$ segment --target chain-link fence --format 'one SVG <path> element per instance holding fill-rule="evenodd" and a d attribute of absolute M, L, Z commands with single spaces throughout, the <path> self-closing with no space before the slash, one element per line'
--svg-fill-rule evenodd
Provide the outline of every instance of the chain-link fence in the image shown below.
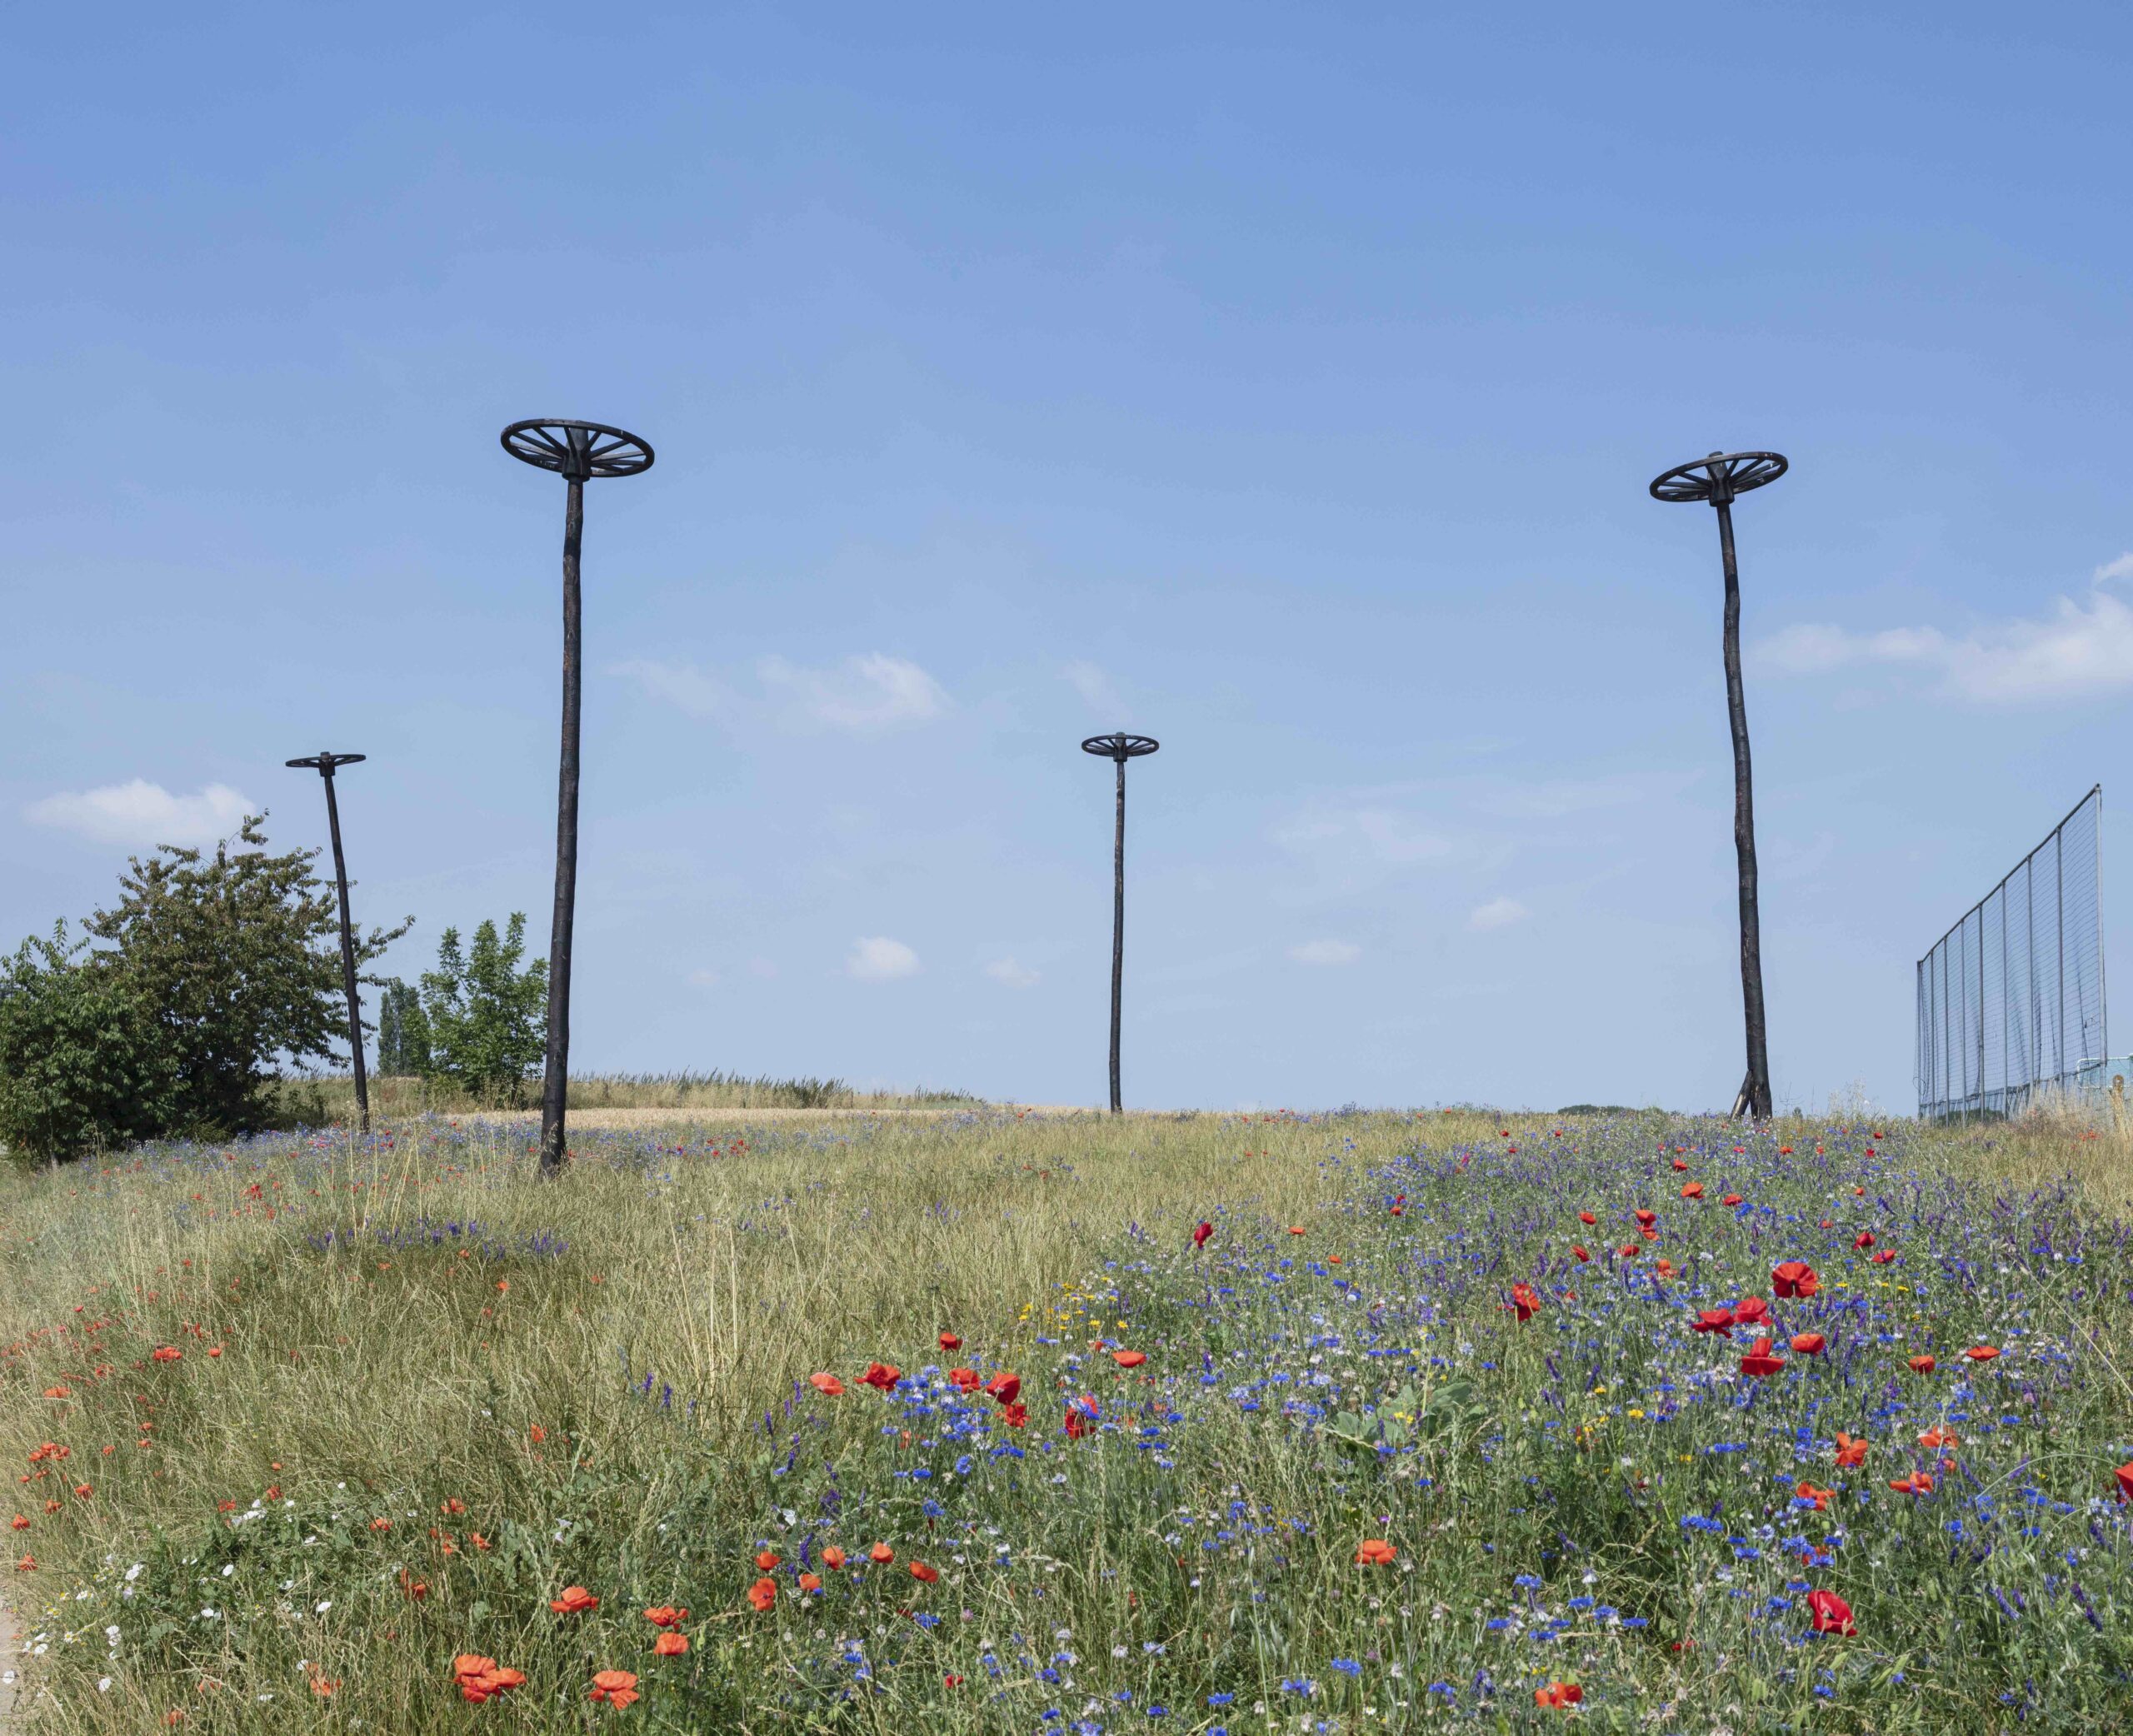
<path fill-rule="evenodd" d="M 1942 937 L 1917 966 L 1918 1090 L 1921 1117 L 1980 1112 L 2016 1114 L 2041 1086 L 2080 1091 L 2101 1077 L 2107 1050 L 2100 890 L 2100 785 L 2091 791 L 2046 839 Z"/>

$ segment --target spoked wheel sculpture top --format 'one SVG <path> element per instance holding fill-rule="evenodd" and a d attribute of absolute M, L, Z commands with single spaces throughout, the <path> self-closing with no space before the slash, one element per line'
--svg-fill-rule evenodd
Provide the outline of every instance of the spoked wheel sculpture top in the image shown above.
<path fill-rule="evenodd" d="M 1673 467 L 1649 484 L 1651 497 L 1667 503 L 1706 502 L 1717 512 L 1725 590 L 1723 651 L 1736 771 L 1736 835 L 1746 1065 L 1743 1081 L 1732 1112 L 1766 1120 L 1772 1111 L 1760 946 L 1757 867 L 1754 837 L 1751 759 L 1739 649 L 1740 591 L 1731 509 L 1735 498 L 1778 480 L 1790 467 L 1784 456 L 1771 451 L 1711 452 L 1704 458 Z"/>
<path fill-rule="evenodd" d="M 647 442 L 627 432 L 606 425 L 567 419 L 536 418 L 511 424 L 500 437 L 504 448 L 520 461 L 580 481 L 634 475 L 652 467 L 655 455 Z"/>
<path fill-rule="evenodd" d="M 512 423 L 501 435 L 503 448 L 520 461 L 563 476 L 567 483 L 563 560 L 564 598 L 564 667 L 556 888 L 548 965 L 547 1024 L 542 1088 L 540 1170 L 547 1177 L 558 1174 L 564 1160 L 570 986 L 577 834 L 582 650 L 580 568 L 583 486 L 587 481 L 632 476 L 650 469 L 655 456 L 648 442 L 620 427 L 572 419 L 536 418 Z"/>
<path fill-rule="evenodd" d="M 1737 496 L 1779 479 L 1790 467 L 1784 456 L 1770 451 L 1745 451 L 1729 454 L 1712 453 L 1706 458 L 1677 466 L 1662 474 L 1648 486 L 1652 497 L 1666 502 L 1708 501 L 1715 506 L 1727 505 Z"/>
<path fill-rule="evenodd" d="M 1125 769 L 1128 760 L 1155 754 L 1161 745 L 1153 738 L 1122 731 L 1086 738 L 1081 744 L 1083 752 L 1115 761 L 1116 766 L 1116 798 L 1114 861 L 1114 940 L 1111 981 L 1109 1060 L 1110 1110 L 1114 1115 L 1123 1112 L 1121 1085 L 1121 1034 L 1122 998 L 1122 946 L 1126 788 Z"/>

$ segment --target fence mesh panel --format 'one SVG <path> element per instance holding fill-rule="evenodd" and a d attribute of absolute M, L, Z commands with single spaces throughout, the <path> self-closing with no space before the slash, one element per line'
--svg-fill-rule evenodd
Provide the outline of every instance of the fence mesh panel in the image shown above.
<path fill-rule="evenodd" d="M 1940 940 L 1917 966 L 1917 1085 L 1921 1117 L 1980 1112 L 2017 1113 L 2041 1087 L 2085 1091 L 2100 1085 L 2108 1055 L 2100 890 L 2101 786 L 2093 789 L 2044 841 Z"/>

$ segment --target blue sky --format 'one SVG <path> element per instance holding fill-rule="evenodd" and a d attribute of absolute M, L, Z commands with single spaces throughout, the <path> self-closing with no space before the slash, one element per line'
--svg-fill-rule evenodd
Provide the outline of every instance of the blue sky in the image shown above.
<path fill-rule="evenodd" d="M 1614 9 L 1229 6 L 1076 8 L 217 7 L 25 17 L 12 32 L 0 382 L 16 432 L 3 491 L 10 677 L 0 689 L 0 925 L 10 939 L 103 899 L 131 847 L 211 836 L 247 803 L 287 843 L 323 840 L 317 784 L 281 761 L 325 746 L 369 754 L 342 781 L 359 916 L 419 920 L 392 966 L 412 978 L 446 926 L 523 909 L 545 935 L 553 839 L 562 486 L 499 451 L 504 422 L 543 413 L 619 422 L 656 445 L 652 471 L 588 491 L 585 787 L 573 1061 L 581 1069 L 734 1067 L 1079 1102 L 1101 1096 L 1108 962 L 1110 771 L 1076 741 L 1123 726 L 1164 741 L 1131 771 L 1126 1095 L 1141 1105 L 1729 1101 L 1742 1069 L 1713 516 L 1646 497 L 1654 473 L 1718 446 L 1782 450 L 1793 472 L 1739 508 L 1776 1090 L 1811 1107 L 1849 1088 L 1911 1105 L 1914 961 L 2096 780 L 2106 784 L 2106 913 L 2127 910 L 2113 774 L 2133 719 L 2133 389 L 2124 107 L 2133 27 L 2118 8 L 1707 11 L 1663 42 Z"/>

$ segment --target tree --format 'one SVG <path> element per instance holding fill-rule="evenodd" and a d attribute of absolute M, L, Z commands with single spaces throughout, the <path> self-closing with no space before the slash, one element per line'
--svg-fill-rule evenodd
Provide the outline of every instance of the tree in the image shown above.
<path fill-rule="evenodd" d="M 155 1136 L 174 1119 L 174 1082 L 148 1010 L 109 957 L 87 955 L 86 940 L 68 944 L 64 921 L 56 924 L 51 936 L 27 938 L 12 958 L 0 957 L 0 1142 L 20 1156 L 54 1160 Z"/>
<path fill-rule="evenodd" d="M 484 920 L 475 930 L 471 952 L 462 955 L 459 931 L 448 927 L 441 936 L 437 969 L 422 975 L 422 1000 L 429 1035 L 431 1074 L 451 1080 L 479 1098 L 520 1105 L 527 1079 L 537 1075 L 543 1055 L 547 977 L 546 960 L 520 968 L 524 949 L 525 915 L 513 912 L 500 940 L 494 921 Z"/>
<path fill-rule="evenodd" d="M 224 839 L 209 856 L 197 850 L 164 846 L 151 858 L 131 858 L 117 905 L 92 917 L 87 930 L 111 946 L 110 964 L 153 1023 L 158 1057 L 173 1078 L 171 1125 L 200 1133 L 246 1132 L 271 1124 L 269 1090 L 279 1064 L 345 1063 L 332 1045 L 345 1029 L 336 892 L 312 871 L 317 850 L 269 854 L 261 816 L 246 816 L 235 839 Z M 412 926 L 412 917 L 398 927 L 356 937 L 357 962 L 369 962 Z"/>
<path fill-rule="evenodd" d="M 394 978 L 382 985 L 377 1023 L 377 1071 L 381 1075 L 406 1077 L 424 1075 L 431 1071 L 431 1039 L 428 1024 L 416 989 Z"/>

